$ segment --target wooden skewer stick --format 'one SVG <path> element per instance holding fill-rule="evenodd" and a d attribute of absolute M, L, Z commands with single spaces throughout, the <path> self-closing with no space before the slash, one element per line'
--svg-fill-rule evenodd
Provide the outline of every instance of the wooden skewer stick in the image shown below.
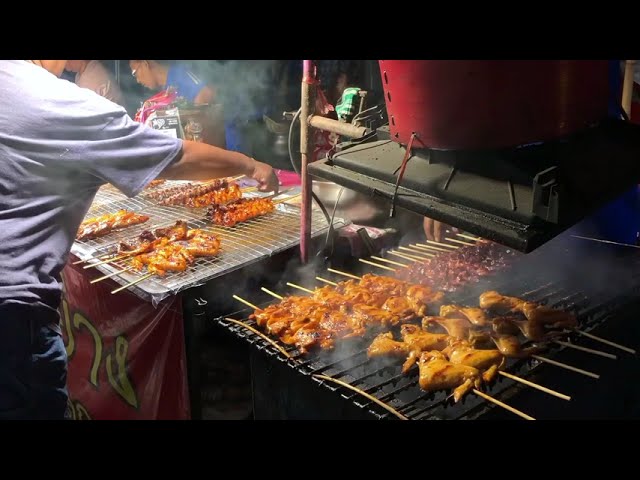
<path fill-rule="evenodd" d="M 430 244 L 442 246 L 453 249 L 457 249 L 460 248 L 460 247 L 456 245 L 452 245 L 444 243 L 431 240 L 426 240 L 427 244 Z M 416 244 L 419 245 L 421 244 Z"/>
<path fill-rule="evenodd" d="M 128 267 L 128 268 L 114 272 L 110 274 L 106 275 L 90 281 L 90 284 L 93 284 L 99 282 L 117 275 L 125 272 L 133 270 L 135 267 Z"/>
<path fill-rule="evenodd" d="M 575 329 L 574 331 L 577 333 L 592 339 L 608 345 L 614 347 L 632 354 L 636 354 L 636 350 L 630 348 L 613 342 L 597 336 L 590 333 Z"/>
<path fill-rule="evenodd" d="M 325 279 L 321 277 L 316 276 L 315 278 L 318 280 L 333 286 L 337 286 L 338 284 L 338 283 L 330 281 L 330 280 Z"/>
<path fill-rule="evenodd" d="M 361 277 L 348 273 L 340 271 L 335 269 L 329 268 L 327 268 L 327 270 L 333 273 L 334 273 L 348 277 L 359 280 L 361 280 Z"/>
<path fill-rule="evenodd" d="M 408 418 L 384 402 L 369 394 L 360 389 L 340 380 L 325 375 L 317 374 L 313 374 L 314 377 L 328 381 L 336 383 L 357 393 L 372 401 L 397 417 L 402 420 L 408 420 Z"/>
<path fill-rule="evenodd" d="M 73 264 L 71 265 L 75 265 L 79 264 L 84 263 L 92 259 L 93 259 L 93 257 L 89 257 L 89 258 L 83 260 L 79 260 L 71 263 Z"/>
<path fill-rule="evenodd" d="M 389 250 L 388 252 L 390 255 L 394 255 L 404 259 L 409 260 L 413 262 L 422 262 L 426 259 L 412 255 Z"/>
<path fill-rule="evenodd" d="M 88 265 L 84 266 L 83 269 L 87 269 L 99 266 L 104 264 L 113 262 L 121 260 L 130 256 L 132 255 L 128 254 L 126 255 L 121 255 L 117 257 L 112 258 L 95 263 Z"/>
<path fill-rule="evenodd" d="M 261 287 L 261 290 L 267 293 L 280 300 L 282 300 L 285 298 L 281 296 L 265 288 L 266 287 Z"/>
<path fill-rule="evenodd" d="M 119 292 L 145 280 L 155 275 L 155 273 L 148 273 L 148 274 L 127 284 L 116 289 L 112 291 L 111 290 L 111 294 L 114 294 Z"/>
<path fill-rule="evenodd" d="M 261 332 L 243 322 L 230 318 L 226 317 L 225 320 L 241 326 L 251 331 L 256 334 L 279 350 L 279 351 L 289 359 L 293 358 L 288 352 L 274 341 L 265 335 Z"/>
<path fill-rule="evenodd" d="M 416 256 L 416 257 L 424 259 L 428 259 L 432 257 L 435 257 L 435 254 L 429 253 L 427 253 L 418 249 L 413 249 L 406 247 L 402 246 L 398 246 L 399 249 L 411 252 L 411 254 Z"/>
<path fill-rule="evenodd" d="M 426 244 L 417 243 L 413 246 L 421 250 L 425 250 L 433 252 L 433 251 L 446 252 L 450 252 L 450 250 Z"/>
<path fill-rule="evenodd" d="M 477 395 L 483 398 L 488 401 L 493 403 L 521 417 L 527 420 L 536 420 L 532 417 L 494 398 L 476 389 L 471 390 Z"/>
<path fill-rule="evenodd" d="M 458 243 L 467 246 L 474 246 L 477 244 L 473 243 L 467 242 L 460 240 L 451 238 L 447 238 L 448 241 Z"/>
<path fill-rule="evenodd" d="M 298 193 L 298 194 L 285 198 L 273 201 L 274 204 L 277 204 L 286 202 L 298 197 L 301 196 L 301 193 Z"/>
<path fill-rule="evenodd" d="M 617 358 L 615 355 L 605 352 L 598 350 L 592 349 L 567 342 L 563 341 L 555 340 L 554 343 L 570 348 L 571 348 L 589 353 L 616 360 Z"/>
<path fill-rule="evenodd" d="M 522 378 L 503 371 L 499 371 L 499 375 L 500 374 L 515 381 L 517 381 L 531 387 L 565 400 L 570 401 L 571 397 L 548 388 L 533 382 L 527 380 Z"/>
<path fill-rule="evenodd" d="M 254 309 L 255 310 L 261 310 L 260 308 L 253 304 L 249 302 L 234 294 L 233 297 L 233 298 L 250 307 Z"/>
<path fill-rule="evenodd" d="M 378 268 L 379 268 L 395 272 L 397 270 L 396 269 L 383 265 L 373 262 L 363 259 L 359 258 L 359 261 L 366 264 L 374 266 Z"/>
<path fill-rule="evenodd" d="M 256 191 L 259 189 L 256 187 L 247 187 L 240 190 L 243 193 L 247 193 Z"/>
<path fill-rule="evenodd" d="M 537 355 L 531 355 L 531 357 L 543 362 L 548 363 L 552 365 L 582 374 L 596 379 L 601 377 L 597 374 L 569 365 Z"/>
<path fill-rule="evenodd" d="M 481 240 L 481 238 L 459 233 L 456 233 L 457 236 L 470 240 L 475 241 Z"/>
<path fill-rule="evenodd" d="M 374 260 L 378 260 L 382 262 L 389 263 L 392 265 L 396 265 L 400 267 L 409 268 L 409 267 L 410 266 L 405 263 L 395 262 L 392 260 L 387 259 L 389 258 L 376 257 L 375 255 L 371 255 L 371 256 Z"/>
<path fill-rule="evenodd" d="M 295 288 L 312 294 L 315 292 L 306 288 L 289 282 L 287 282 L 287 285 L 293 288 Z"/>
<path fill-rule="evenodd" d="M 240 175 L 233 177 L 230 178 L 231 181 L 236 181 L 245 177 L 246 175 L 242 174 L 244 175 Z"/>

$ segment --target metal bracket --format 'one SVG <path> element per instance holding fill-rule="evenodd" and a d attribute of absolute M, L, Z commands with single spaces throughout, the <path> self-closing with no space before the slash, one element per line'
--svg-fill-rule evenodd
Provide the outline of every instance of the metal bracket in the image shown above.
<path fill-rule="evenodd" d="M 558 169 L 556 165 L 536 174 L 533 180 L 533 199 L 532 210 L 535 215 L 549 222 L 555 223 L 559 223 L 559 192 L 560 186 L 557 179 Z"/>

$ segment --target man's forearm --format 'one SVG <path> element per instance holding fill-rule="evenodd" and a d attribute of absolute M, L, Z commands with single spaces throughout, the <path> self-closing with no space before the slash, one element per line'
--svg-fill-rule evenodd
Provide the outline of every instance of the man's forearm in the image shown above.
<path fill-rule="evenodd" d="M 179 180 L 203 180 L 244 174 L 251 176 L 255 167 L 255 160 L 241 153 L 228 150 L 202 143 L 185 140 L 183 144 L 182 158 L 161 173 L 160 178 Z"/>

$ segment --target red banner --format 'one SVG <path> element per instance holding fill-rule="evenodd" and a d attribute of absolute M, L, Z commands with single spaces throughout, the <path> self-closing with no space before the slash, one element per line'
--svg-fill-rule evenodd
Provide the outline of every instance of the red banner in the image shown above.
<path fill-rule="evenodd" d="M 190 414 L 181 301 L 179 295 L 166 299 L 156 308 L 127 291 L 111 294 L 115 284 L 110 279 L 92 285 L 89 281 L 101 275 L 69 263 L 63 272 L 64 292 L 60 310 L 66 347 L 69 358 L 68 385 L 72 418 L 80 419 L 189 419 Z"/>

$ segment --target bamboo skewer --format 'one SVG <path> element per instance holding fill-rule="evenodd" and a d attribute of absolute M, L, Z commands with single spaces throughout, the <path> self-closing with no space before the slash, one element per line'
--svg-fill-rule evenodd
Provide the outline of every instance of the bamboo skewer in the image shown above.
<path fill-rule="evenodd" d="M 476 241 L 481 240 L 481 238 L 479 237 L 474 237 L 469 235 L 458 233 L 455 234 L 458 236 L 469 240 Z"/>
<path fill-rule="evenodd" d="M 374 256 L 373 255 L 370 257 L 376 260 L 395 265 L 406 268 L 408 268 L 408 265 L 398 262 L 386 259 L 382 257 Z"/>
<path fill-rule="evenodd" d="M 363 263 L 379 268 L 394 272 L 396 271 L 396 269 L 383 265 L 373 262 L 360 258 L 358 260 Z"/>
<path fill-rule="evenodd" d="M 327 270 L 333 273 L 334 273 L 348 277 L 359 280 L 361 280 L 361 277 L 348 273 L 334 269 L 330 268 L 327 268 Z"/>
<path fill-rule="evenodd" d="M 636 354 L 636 350 L 624 346 L 605 339 L 597 336 L 590 333 L 575 329 L 574 331 L 577 333 L 592 339 L 608 345 L 614 347 L 632 354 Z"/>
<path fill-rule="evenodd" d="M 306 288 L 290 282 L 287 282 L 287 285 L 293 288 L 299 289 L 308 293 L 314 294 L 313 293 L 315 292 Z"/>
<path fill-rule="evenodd" d="M 318 280 L 333 286 L 337 286 L 338 284 L 329 280 L 325 279 L 321 277 L 316 276 L 315 278 Z"/>
<path fill-rule="evenodd" d="M 440 252 L 448 252 L 452 251 L 444 248 L 437 247 L 432 245 L 417 243 L 415 245 L 411 245 L 415 248 L 417 248 L 421 250 L 426 250 L 431 252 L 435 251 Z"/>
<path fill-rule="evenodd" d="M 568 401 L 571 400 L 571 397 L 530 381 L 503 371 L 499 371 L 499 374 L 506 377 L 524 384 L 528 386 L 557 397 Z"/>
<path fill-rule="evenodd" d="M 460 240 L 451 238 L 447 238 L 447 240 L 453 242 L 461 244 L 467 246 L 474 246 L 477 244 L 473 243 L 467 242 Z"/>
<path fill-rule="evenodd" d="M 233 297 L 233 298 L 250 307 L 254 309 L 255 310 L 261 310 L 260 308 L 253 304 L 249 302 L 234 294 Z"/>
<path fill-rule="evenodd" d="M 274 204 L 278 204 L 286 202 L 301 196 L 301 192 L 297 194 L 283 199 L 275 200 L 273 202 Z"/>
<path fill-rule="evenodd" d="M 136 267 L 128 267 L 128 268 L 111 273 L 90 281 L 90 284 L 94 284 L 122 273 L 133 270 Z"/>
<path fill-rule="evenodd" d="M 436 245 L 447 247 L 452 249 L 456 249 L 460 248 L 459 246 L 455 245 L 451 245 L 444 243 L 431 240 L 426 240 L 427 244 L 431 244 Z M 422 245 L 418 243 L 417 245 Z"/>
<path fill-rule="evenodd" d="M 105 260 L 92 264 L 84 266 L 83 269 L 87 269 L 96 267 L 105 264 L 121 260 L 131 256 L 130 254 L 126 255 L 121 255 L 114 258 L 112 258 Z"/>
<path fill-rule="evenodd" d="M 531 357 L 540 361 L 543 362 L 578 373 L 597 379 L 601 378 L 599 375 L 576 367 L 543 357 L 533 354 Z"/>
<path fill-rule="evenodd" d="M 477 395 L 488 401 L 493 403 L 521 417 L 527 420 L 536 420 L 532 417 L 494 398 L 474 388 L 472 391 Z"/>
<path fill-rule="evenodd" d="M 592 349 L 567 342 L 563 341 L 555 340 L 554 343 L 570 348 L 571 348 L 589 353 L 616 360 L 617 358 L 615 355 L 605 352 L 598 350 Z"/>
<path fill-rule="evenodd" d="M 409 261 L 414 262 L 422 262 L 426 259 L 415 256 L 390 250 L 390 251 L 387 252 L 391 255 L 394 255 Z"/>
<path fill-rule="evenodd" d="M 402 246 L 397 247 L 401 250 L 409 251 L 410 252 L 414 255 L 420 258 L 424 259 L 428 259 L 432 257 L 435 257 L 435 254 L 422 251 L 418 249 L 418 250 Z"/>
<path fill-rule="evenodd" d="M 282 300 L 285 298 L 281 296 L 264 287 L 261 287 L 261 290 L 267 293 L 280 300 Z"/>
<path fill-rule="evenodd" d="M 155 273 L 150 273 L 148 274 L 143 276 L 131 282 L 112 291 L 111 290 L 111 294 L 114 294 L 119 292 L 130 287 L 147 279 L 155 275 Z"/>
<path fill-rule="evenodd" d="M 369 394 L 360 389 L 340 380 L 325 375 L 319 374 L 313 374 L 313 377 L 336 383 L 361 395 L 383 408 L 402 420 L 408 420 L 408 418 L 384 402 Z"/>
<path fill-rule="evenodd" d="M 256 329 L 240 321 L 231 318 L 225 317 L 225 320 L 241 326 L 251 331 L 256 334 L 279 350 L 279 351 L 289 359 L 293 358 L 288 352 L 274 341 Z"/>

